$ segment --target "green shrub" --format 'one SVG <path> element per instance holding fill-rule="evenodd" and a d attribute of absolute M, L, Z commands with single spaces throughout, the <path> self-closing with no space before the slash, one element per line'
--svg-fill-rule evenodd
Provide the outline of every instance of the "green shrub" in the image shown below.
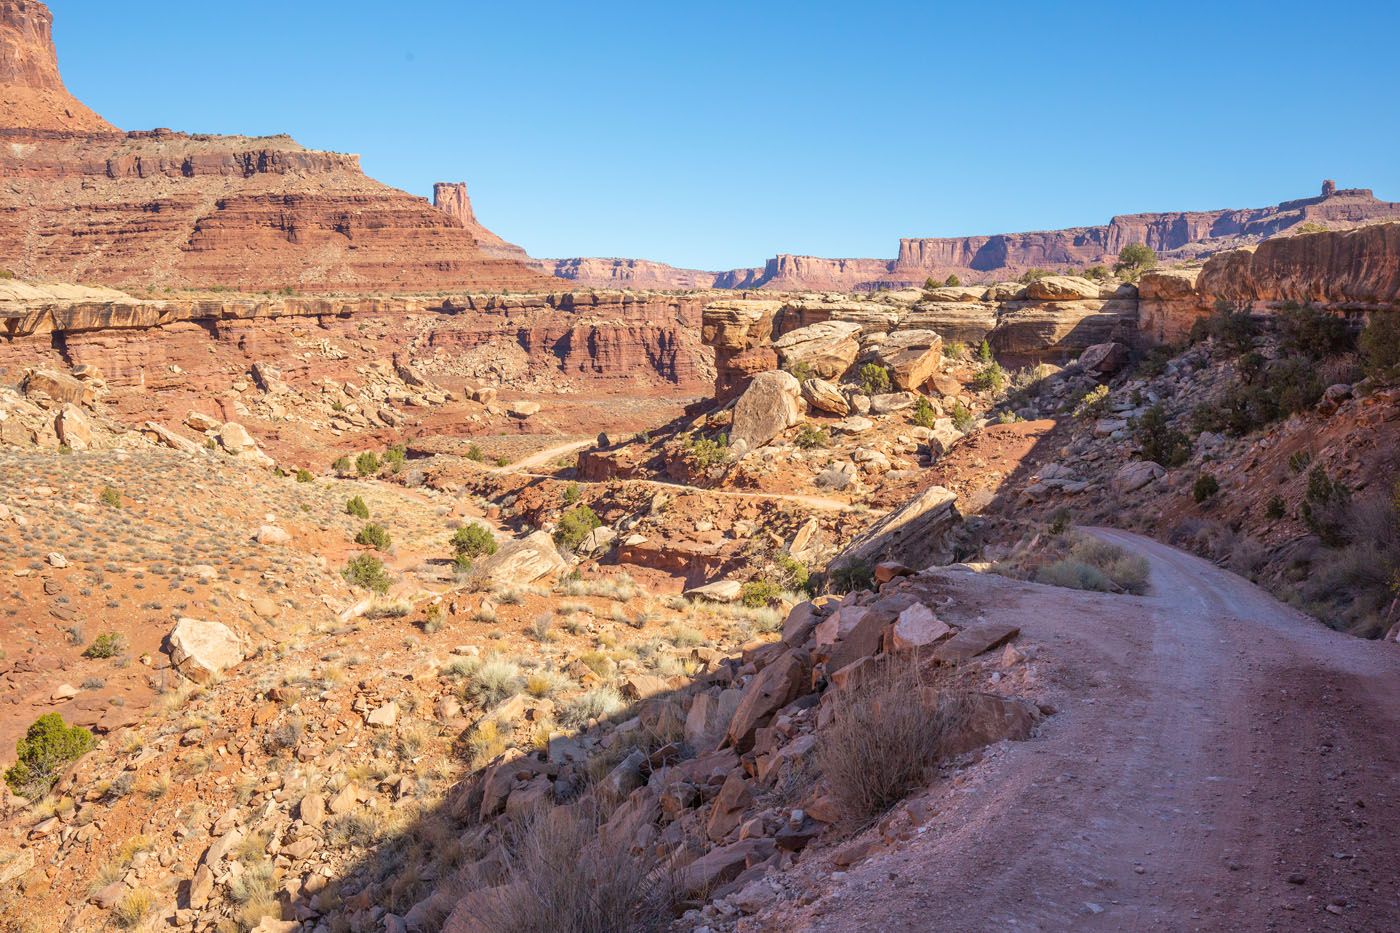
<path fill-rule="evenodd" d="M 371 554 L 363 553 L 351 558 L 342 572 L 343 577 L 352 585 L 382 594 L 388 591 L 392 581 L 382 561 Z"/>
<path fill-rule="evenodd" d="M 1128 244 L 1121 249 L 1113 270 L 1116 274 L 1130 280 L 1135 280 L 1144 272 L 1155 266 L 1157 259 L 1155 252 L 1144 244 Z"/>
<path fill-rule="evenodd" d="M 388 551 L 391 545 L 391 537 L 385 528 L 378 524 L 371 523 L 365 525 L 356 536 L 355 540 L 357 544 L 368 546 L 380 551 Z"/>
<path fill-rule="evenodd" d="M 1278 495 L 1274 495 L 1268 501 L 1266 505 L 1265 514 L 1266 518 L 1273 520 L 1277 520 L 1281 519 L 1286 515 L 1284 499 Z"/>
<path fill-rule="evenodd" d="M 1054 274 L 1052 270 L 1036 267 L 1031 267 L 1023 272 L 1018 276 L 1017 281 L 1022 284 L 1029 284 L 1038 280 Z"/>
<path fill-rule="evenodd" d="M 578 505 L 563 514 L 554 533 L 555 541 L 569 550 L 575 550 L 579 547 L 590 532 L 602 525 L 602 521 L 592 509 L 586 505 Z"/>
<path fill-rule="evenodd" d="M 807 423 L 800 430 L 795 439 L 794 443 L 800 448 L 805 449 L 824 448 L 830 445 L 830 436 L 826 430 Z"/>
<path fill-rule="evenodd" d="M 381 465 L 379 459 L 376 454 L 370 451 L 367 451 L 360 454 L 355 461 L 355 469 L 358 475 L 362 477 L 373 475 L 379 471 Z"/>
<path fill-rule="evenodd" d="M 479 523 L 472 523 L 456 530 L 451 539 L 451 545 L 456 555 L 469 560 L 496 553 L 498 546 L 493 534 L 487 527 Z"/>
<path fill-rule="evenodd" d="M 994 360 L 994 356 L 988 340 L 985 337 L 979 344 L 977 352 L 977 360 L 983 363 L 992 363 Z"/>
<path fill-rule="evenodd" d="M 1328 547 L 1341 547 L 1347 543 L 1349 536 L 1346 524 L 1351 502 L 1351 490 L 1345 483 L 1330 478 L 1321 466 L 1317 466 L 1309 473 L 1307 490 L 1301 509 L 1301 515 L 1306 525 Z"/>
<path fill-rule="evenodd" d="M 1080 398 L 1073 411 L 1073 417 L 1078 418 L 1098 418 L 1106 411 L 1109 397 L 1109 391 L 1107 385 L 1098 385 L 1086 393 Z"/>
<path fill-rule="evenodd" d="M 961 282 L 959 278 L 956 274 L 950 274 L 943 283 L 945 287 L 957 287 L 961 285 Z"/>
<path fill-rule="evenodd" d="M 1190 441 L 1185 434 L 1171 427 L 1164 407 L 1160 403 L 1148 409 L 1136 422 L 1134 429 L 1134 439 L 1144 459 L 1169 467 L 1179 466 L 1189 459 L 1192 449 Z"/>
<path fill-rule="evenodd" d="M 14 274 L 11 270 L 5 269 L 0 269 L 0 280 L 9 280 L 14 278 Z"/>
<path fill-rule="evenodd" d="M 503 468 L 509 465 L 510 459 L 506 456 L 502 455 L 495 458 L 494 463 L 498 468 Z"/>
<path fill-rule="evenodd" d="M 944 343 L 942 351 L 944 357 L 951 359 L 958 359 L 963 357 L 967 353 L 967 348 L 966 344 L 960 341 L 949 341 Z"/>
<path fill-rule="evenodd" d="M 975 419 L 972 413 L 960 400 L 954 406 L 949 415 L 956 429 L 965 434 L 971 431 L 975 423 Z"/>
<path fill-rule="evenodd" d="M 835 568 L 831 572 L 831 588 L 837 593 L 847 593 L 852 591 L 874 589 L 874 571 L 870 563 L 863 561 L 854 561 Z"/>
<path fill-rule="evenodd" d="M 348 474 L 351 468 L 351 462 L 347 456 L 342 455 L 335 460 L 332 465 L 332 469 L 336 474 L 341 475 Z"/>
<path fill-rule="evenodd" d="M 1310 409 L 1321 399 L 1324 389 L 1315 363 L 1303 357 L 1285 357 L 1266 364 L 1261 375 L 1250 384 L 1238 383 L 1229 386 L 1215 402 L 1202 404 L 1192 413 L 1193 426 L 1200 430 L 1221 431 L 1238 436 L 1242 436 L 1292 414 Z"/>
<path fill-rule="evenodd" d="M 683 444 L 688 456 L 693 460 L 700 469 L 707 470 L 723 462 L 728 457 L 728 437 L 722 433 L 714 439 L 697 436 L 692 434 L 686 436 Z"/>
<path fill-rule="evenodd" d="M 1059 536 L 1065 533 L 1070 528 L 1071 522 L 1071 514 L 1068 509 L 1062 507 L 1053 514 L 1049 530 L 1051 535 Z"/>
<path fill-rule="evenodd" d="M 579 501 L 581 494 L 581 487 L 576 483 L 570 483 L 564 490 L 562 496 L 563 500 L 566 505 L 573 505 Z"/>
<path fill-rule="evenodd" d="M 1359 345 L 1363 357 L 1366 375 L 1382 383 L 1389 383 L 1400 380 L 1400 314 L 1393 312 L 1376 312 L 1371 315 L 1370 322 L 1360 336 Z"/>
<path fill-rule="evenodd" d="M 346 504 L 345 511 L 349 515 L 366 520 L 370 517 L 370 512 L 362 497 L 357 495 L 349 499 Z"/>
<path fill-rule="evenodd" d="M 485 458 L 484 452 L 477 444 L 471 444 L 468 449 L 466 455 L 467 459 L 477 462 L 483 462 Z"/>
<path fill-rule="evenodd" d="M 742 585 L 741 592 L 741 602 L 748 608 L 760 608 L 771 605 L 779 601 L 782 595 L 782 588 L 776 583 L 766 580 L 751 580 Z"/>
<path fill-rule="evenodd" d="M 973 387 L 980 391 L 990 391 L 994 393 L 1001 392 L 1005 387 L 1007 381 L 1005 372 L 997 362 L 991 362 L 988 366 L 977 373 L 973 380 Z"/>
<path fill-rule="evenodd" d="M 1311 464 L 1312 454 L 1309 450 L 1304 449 L 1296 451 L 1289 456 L 1288 463 L 1290 470 L 1295 474 L 1301 474 Z"/>
<path fill-rule="evenodd" d="M 1082 534 L 1069 534 L 1052 539 L 1061 550 L 1068 544 L 1068 550 L 1063 557 L 1039 568 L 1034 575 L 1037 582 L 1071 588 L 1107 592 L 1146 593 L 1148 584 L 1149 567 L 1145 558 L 1131 554 L 1119 547 Z"/>
<path fill-rule="evenodd" d="M 122 504 L 122 496 L 120 491 L 110 486 L 105 486 L 99 495 L 99 500 L 102 504 L 115 509 L 121 508 Z"/>
<path fill-rule="evenodd" d="M 787 589 L 796 591 L 808 589 L 810 582 L 810 574 L 806 566 L 787 553 L 778 553 L 773 560 L 778 571 L 781 585 Z"/>
<path fill-rule="evenodd" d="M 295 477 L 298 483 L 309 483 L 314 481 L 314 475 L 307 469 L 301 468 L 296 471 Z"/>
<path fill-rule="evenodd" d="M 83 653 L 85 657 L 96 659 L 109 659 L 124 653 L 126 646 L 125 637 L 119 633 L 108 632 L 99 635 L 87 648 Z"/>
<path fill-rule="evenodd" d="M 25 736 L 16 743 L 16 764 L 7 769 L 4 775 L 6 783 L 14 793 L 32 800 L 41 797 L 50 790 L 68 764 L 78 759 L 94 746 L 96 740 L 87 729 L 77 726 L 68 726 L 59 713 L 49 713 L 39 717 L 28 729 Z"/>
<path fill-rule="evenodd" d="M 1290 302 L 1278 313 L 1277 322 L 1281 347 L 1286 354 L 1301 356 L 1316 360 L 1352 351 L 1356 343 L 1352 330 L 1344 318 Z"/>
<path fill-rule="evenodd" d="M 397 444 L 388 448 L 385 452 L 383 459 L 384 464 L 388 466 L 391 472 L 396 474 L 400 472 L 406 459 L 406 448 L 401 444 Z"/>
<path fill-rule="evenodd" d="M 1218 299 L 1213 312 L 1210 316 L 1198 319 L 1192 326 L 1190 336 L 1192 344 L 1207 339 L 1213 339 L 1224 348 L 1236 354 L 1242 354 L 1252 349 L 1259 332 L 1259 326 L 1247 308 L 1236 310 L 1226 299 Z"/>
<path fill-rule="evenodd" d="M 916 403 L 912 417 L 913 422 L 917 427 L 932 428 L 937 421 L 937 411 L 926 397 L 920 395 Z"/>
<path fill-rule="evenodd" d="M 1193 486 L 1193 498 L 1198 503 L 1202 503 L 1216 495 L 1219 491 L 1219 484 L 1215 477 L 1208 473 L 1202 473 L 1196 479 Z"/>
<path fill-rule="evenodd" d="M 1079 274 L 1083 277 L 1095 281 L 1103 281 L 1111 278 L 1111 271 L 1105 266 L 1100 264 L 1087 267 Z"/>
<path fill-rule="evenodd" d="M 789 373 L 800 383 L 812 378 L 816 377 L 817 373 L 809 363 L 805 361 L 796 361 L 786 368 Z"/>
<path fill-rule="evenodd" d="M 871 362 L 862 365 L 858 372 L 858 380 L 864 392 L 870 395 L 889 393 L 892 384 L 889 373 L 886 367 L 877 363 Z"/>

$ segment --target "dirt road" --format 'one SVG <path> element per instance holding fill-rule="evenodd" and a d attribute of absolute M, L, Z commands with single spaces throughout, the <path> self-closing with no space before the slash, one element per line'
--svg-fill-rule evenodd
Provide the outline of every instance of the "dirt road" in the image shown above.
<path fill-rule="evenodd" d="M 1020 623 L 1023 644 L 1038 644 L 1049 698 L 1058 711 L 1031 741 L 1004 745 L 958 781 L 940 781 L 929 798 L 940 811 L 917 838 L 852 868 L 826 897 L 766 928 L 837 930 L 1400 930 L 1400 647 L 1343 636 L 1284 606 L 1238 576 L 1152 540 L 1116 530 L 1095 530 L 1097 535 L 1149 558 L 1154 592 L 1142 598 L 1080 593 L 969 573 L 956 575 L 962 612 Z"/>

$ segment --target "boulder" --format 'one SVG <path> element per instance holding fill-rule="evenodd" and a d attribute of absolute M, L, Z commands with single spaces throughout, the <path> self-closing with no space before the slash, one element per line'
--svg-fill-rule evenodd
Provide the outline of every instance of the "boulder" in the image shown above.
<path fill-rule="evenodd" d="M 1053 275 L 1043 277 L 1029 284 L 1026 288 L 1026 297 L 1037 301 L 1067 301 L 1081 299 L 1099 298 L 1100 288 L 1096 282 L 1077 276 L 1063 276 Z"/>
<path fill-rule="evenodd" d="M 189 454 L 194 454 L 199 452 L 203 449 L 201 445 L 174 432 L 157 422 L 147 421 L 139 428 L 142 435 L 158 444 Z"/>
<path fill-rule="evenodd" d="M 896 330 L 875 350 L 877 359 L 889 370 L 894 384 L 901 390 L 917 389 L 926 383 L 937 371 L 941 361 L 942 349 L 942 339 L 935 331 L 922 329 Z"/>
<path fill-rule="evenodd" d="M 169 652 L 172 666 L 182 674 L 196 683 L 206 683 L 243 661 L 245 656 L 241 639 L 232 629 L 222 623 L 181 617 L 168 637 Z"/>
<path fill-rule="evenodd" d="M 255 542 L 265 545 L 285 545 L 291 541 L 291 535 L 283 529 L 275 525 L 265 524 L 260 526 L 253 536 Z"/>
<path fill-rule="evenodd" d="M 755 731 L 775 713 L 798 695 L 807 670 L 806 657 L 795 648 L 785 652 L 756 675 L 745 686 L 737 708 L 726 732 L 727 741 L 741 753 L 752 748 Z"/>
<path fill-rule="evenodd" d="M 838 379 L 850 368 L 859 353 L 860 324 L 851 322 L 828 320 L 802 327 L 787 333 L 773 343 L 783 366 L 790 370 L 802 363 L 820 377 L 827 379 Z"/>
<path fill-rule="evenodd" d="M 1129 348 L 1123 344 L 1115 341 L 1093 345 L 1085 349 L 1079 356 L 1080 366 L 1087 371 L 1101 375 L 1112 375 L 1122 370 L 1129 360 Z"/>
<path fill-rule="evenodd" d="M 863 563 L 872 567 L 882 560 L 897 560 L 913 568 L 951 561 L 948 538 L 960 519 L 955 507 L 956 495 L 942 486 L 931 486 L 862 532 L 830 563 L 833 570 Z"/>
<path fill-rule="evenodd" d="M 1029 738 L 1039 717 L 1039 710 L 1019 699 L 984 693 L 973 693 L 959 699 L 945 701 L 957 703 L 957 714 L 945 718 L 956 725 L 942 737 L 939 750 L 942 755 L 952 757 L 1005 740 L 1022 741 Z"/>
<path fill-rule="evenodd" d="M 763 446 L 786 429 L 799 423 L 803 417 L 800 405 L 800 383 L 788 372 L 774 370 L 757 374 L 735 405 L 730 435 L 731 442 L 744 441 L 750 451 Z"/>
<path fill-rule="evenodd" d="M 736 769 L 729 774 L 714 801 L 706 827 L 707 834 L 712 841 L 721 842 L 738 828 L 745 810 L 754 802 L 754 797 L 742 769 Z"/>
<path fill-rule="evenodd" d="M 909 607 L 901 612 L 888 633 L 887 642 L 890 651 L 907 651 L 927 648 L 952 635 L 954 631 L 948 624 L 938 619 L 926 605 L 920 603 Z"/>
<path fill-rule="evenodd" d="M 939 646 L 933 653 L 934 659 L 943 664 L 959 664 L 1010 641 L 1019 634 L 1019 627 L 1006 623 L 989 623 L 967 628 Z"/>
<path fill-rule="evenodd" d="M 567 564 L 556 547 L 551 536 L 543 531 L 537 531 L 523 538 L 511 541 L 501 546 L 496 553 L 484 558 L 476 564 L 473 576 L 475 580 L 486 585 L 517 585 L 526 584 L 563 571 Z"/>
<path fill-rule="evenodd" d="M 541 409 L 540 404 L 534 402 L 524 401 L 517 401 L 510 404 L 507 409 L 508 413 L 513 417 L 520 419 L 527 419 L 538 413 Z"/>
<path fill-rule="evenodd" d="M 1144 488 L 1164 476 L 1166 472 L 1164 467 L 1152 461 L 1130 461 L 1116 472 L 1111 482 L 1113 490 L 1120 493 L 1129 493 Z"/>
<path fill-rule="evenodd" d="M 812 408 L 843 417 L 850 413 L 850 405 L 837 386 L 831 382 L 818 378 L 809 378 L 802 383 L 802 394 Z"/>
<path fill-rule="evenodd" d="M 700 599 L 711 602 L 724 603 L 732 603 L 739 599 L 742 591 L 742 585 L 739 581 L 729 580 L 720 580 L 686 590 L 683 595 L 689 598 Z"/>
<path fill-rule="evenodd" d="M 678 883 L 684 893 L 692 896 L 713 890 L 735 879 L 746 869 L 771 857 L 776 851 L 774 840 L 756 837 L 743 840 L 721 848 L 714 849 L 687 865 L 679 873 Z"/>
<path fill-rule="evenodd" d="M 20 387 L 26 396 L 44 395 L 56 402 L 82 405 L 93 401 L 94 396 L 91 388 L 72 376 L 48 369 L 37 368 L 27 370 L 20 382 Z"/>
<path fill-rule="evenodd" d="M 915 404 L 916 396 L 910 392 L 895 392 L 897 393 L 878 394 L 871 397 L 871 411 L 878 415 L 888 414 L 910 408 Z"/>
<path fill-rule="evenodd" d="M 237 455 L 257 450 L 257 443 L 245 427 L 239 423 L 229 422 L 220 426 L 216 436 L 220 446 L 230 453 Z"/>
<path fill-rule="evenodd" d="M 60 442 L 73 450 L 87 450 L 92 444 L 93 437 L 91 424 L 80 408 L 71 403 L 64 403 L 55 418 L 54 427 Z"/>

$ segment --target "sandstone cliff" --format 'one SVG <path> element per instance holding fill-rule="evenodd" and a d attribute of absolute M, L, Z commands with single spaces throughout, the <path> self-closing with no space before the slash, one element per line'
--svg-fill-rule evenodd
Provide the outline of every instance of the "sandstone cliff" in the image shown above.
<path fill-rule="evenodd" d="M 482 225 L 476 218 L 465 183 L 437 183 L 434 188 L 434 206 L 456 220 L 471 233 L 483 255 L 494 258 L 528 262 L 529 258 L 522 247 L 508 242 Z"/>
<path fill-rule="evenodd" d="M 0 0 L 0 126 L 73 131 L 111 130 L 110 124 L 70 95 L 61 79 L 52 37 L 52 15 L 44 4 L 31 0 Z"/>
<path fill-rule="evenodd" d="M 24 277 L 143 287 L 229 287 L 246 291 L 389 292 L 548 288 L 550 280 L 525 267 L 522 254 L 477 224 L 466 203 L 466 218 L 454 219 L 425 201 L 365 177 L 355 156 L 307 150 L 285 136 L 256 138 L 181 134 L 165 130 L 121 134 L 68 96 L 59 77 L 51 39 L 52 14 L 38 0 L 0 0 L 0 247 L 0 267 Z"/>

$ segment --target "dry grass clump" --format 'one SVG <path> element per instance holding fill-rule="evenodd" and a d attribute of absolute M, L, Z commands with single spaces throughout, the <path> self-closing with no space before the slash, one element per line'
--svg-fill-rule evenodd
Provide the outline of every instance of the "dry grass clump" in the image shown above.
<path fill-rule="evenodd" d="M 930 772 L 937 765 L 945 737 L 958 727 L 962 717 L 960 696 L 943 696 L 928 683 L 915 661 L 886 659 L 857 687 L 837 702 L 833 719 L 822 731 L 815 755 L 816 766 L 850 826 L 859 826 L 878 816 L 927 783 Z"/>
<path fill-rule="evenodd" d="M 565 702 L 560 709 L 559 716 L 561 723 L 569 727 L 584 728 L 590 721 L 603 720 L 615 714 L 624 708 L 625 702 L 619 693 L 611 687 L 599 687 L 587 691 Z"/>
<path fill-rule="evenodd" d="M 538 814 L 511 833 L 508 884 L 493 889 L 477 922 L 492 933 L 534 933 L 543 929 L 566 933 L 635 933 L 664 928 L 674 917 L 679 892 L 673 875 L 653 859 L 631 854 L 626 844 L 602 840 L 596 820 L 568 816 L 563 808 Z"/>
<path fill-rule="evenodd" d="M 1117 546 L 1080 533 L 1072 532 L 1044 537 L 1034 550 L 1020 555 L 998 565 L 996 571 L 1005 575 L 1061 587 L 1110 593 L 1146 594 L 1149 587 L 1149 565 L 1145 558 L 1131 554 Z"/>

